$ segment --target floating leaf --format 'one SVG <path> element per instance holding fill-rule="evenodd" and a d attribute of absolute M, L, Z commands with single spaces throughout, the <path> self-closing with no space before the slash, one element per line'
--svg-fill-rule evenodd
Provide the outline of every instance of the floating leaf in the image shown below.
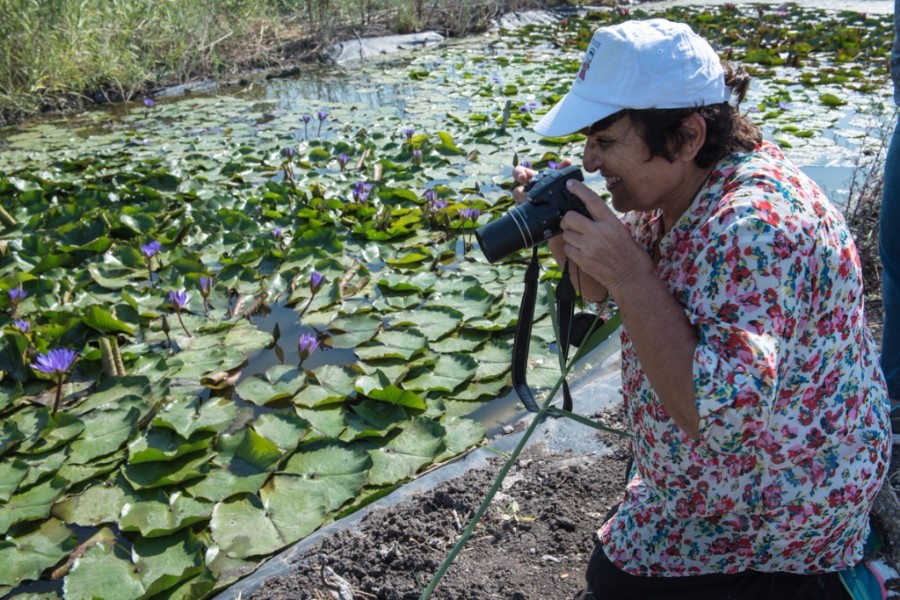
<path fill-rule="evenodd" d="M 310 374 L 315 379 L 295 396 L 294 401 L 296 405 L 312 408 L 340 402 L 352 398 L 355 394 L 354 382 L 357 374 L 352 368 L 329 365 L 324 365 Z"/>
<path fill-rule="evenodd" d="M 68 463 L 75 465 L 85 464 L 98 458 L 115 452 L 124 446 L 126 442 L 136 430 L 141 411 L 134 407 L 126 406 L 120 409 L 97 411 L 92 412 L 90 419 L 85 419 L 85 430 L 83 435 L 71 443 Z"/>
<path fill-rule="evenodd" d="M 0 563 L 4 567 L 0 571 L 0 590 L 12 588 L 25 581 L 39 579 L 42 572 L 60 562 L 75 546 L 75 537 L 64 523 L 56 519 L 49 519 L 41 524 L 35 531 L 19 536 L 9 536 L 0 542 Z"/>
<path fill-rule="evenodd" d="M 169 493 L 157 489 L 126 495 L 118 519 L 118 526 L 123 531 L 136 531 L 145 537 L 155 537 L 167 535 L 196 523 L 209 520 L 214 503 L 191 497 L 178 491 Z"/>
<path fill-rule="evenodd" d="M 294 449 L 307 431 L 308 423 L 294 412 L 281 411 L 265 413 L 259 416 L 253 424 L 254 430 L 265 438 L 272 441 L 278 449 L 285 453 Z"/>
<path fill-rule="evenodd" d="M 64 580 L 63 591 L 65 598 L 75 600 L 92 600 L 96 598 L 141 598 L 146 590 L 127 553 L 121 545 L 115 542 L 115 535 L 107 530 L 107 535 L 100 541 L 88 545 L 83 553 L 73 565 Z"/>
<path fill-rule="evenodd" d="M 359 447 L 330 444 L 327 445 L 303 447 L 291 457 L 279 474 L 299 476 L 297 481 L 291 481 L 291 486 L 299 493 L 308 497 L 322 498 L 327 511 L 336 510 L 348 500 L 356 496 L 368 481 L 367 470 L 371 463 L 368 452 Z"/>
<path fill-rule="evenodd" d="M 425 369 L 420 373 L 403 382 L 404 388 L 416 391 L 432 390 L 436 391 L 451 392 L 458 387 L 472 378 L 476 372 L 477 362 L 470 356 L 443 354 L 438 356 L 437 361 L 433 367 Z"/>
<path fill-rule="evenodd" d="M 834 94 L 828 93 L 822 93 L 819 98 L 820 102 L 830 107 L 842 106 L 848 103 L 847 101 L 839 97 Z"/>
<path fill-rule="evenodd" d="M 371 450 L 372 466 L 370 470 L 370 482 L 374 485 L 390 485 L 412 477 L 422 467 L 431 463 L 444 448 L 443 438 L 445 431 L 441 425 L 431 420 L 416 416 L 404 427 L 402 431 L 385 446 Z"/>
<path fill-rule="evenodd" d="M 108 311 L 98 306 L 92 306 L 83 311 L 82 321 L 88 326 L 102 333 L 124 333 L 128 335 L 134 335 L 134 331 L 132 327 L 126 323 L 116 318 Z"/>
<path fill-rule="evenodd" d="M 171 429 L 162 427 L 154 427 L 128 445 L 129 454 L 128 463 L 133 465 L 150 462 L 161 461 L 172 461 L 182 456 L 210 448 L 213 437 L 210 432 L 199 432 L 187 440 Z"/>
<path fill-rule="evenodd" d="M 240 382 L 237 386 L 235 391 L 245 400 L 261 406 L 280 400 L 292 398 L 307 382 L 305 372 L 299 368 L 283 365 L 279 365 L 268 370 L 264 376 L 252 376 Z"/>
<path fill-rule="evenodd" d="M 327 514 L 324 504 L 324 499 L 316 497 L 305 497 L 302 490 L 296 490 L 294 484 L 301 480 L 295 477 L 275 477 L 265 489 L 264 500 L 255 495 L 246 495 L 226 500 L 217 504 L 214 509 L 210 525 L 212 537 L 219 549 L 230 557 L 239 559 L 270 554 L 308 535 L 323 523 Z"/>
<path fill-rule="evenodd" d="M 190 480 L 204 476 L 206 470 L 206 464 L 213 458 L 214 453 L 202 451 L 187 455 L 172 461 L 157 461 L 126 465 L 122 472 L 124 476 L 134 488 L 138 490 L 183 483 Z"/>
<path fill-rule="evenodd" d="M 82 526 L 97 526 L 103 524 L 112 524 L 116 522 L 120 512 L 126 501 L 126 493 L 121 487 L 114 485 L 104 485 L 98 484 L 90 486 L 81 493 L 67 498 L 53 507 L 53 514 L 66 522 Z"/>
<path fill-rule="evenodd" d="M 223 500 L 231 496 L 247 492 L 256 493 L 266 480 L 281 458 L 282 453 L 277 446 L 251 429 L 245 429 L 235 433 L 219 435 L 217 445 L 217 455 L 213 463 L 214 468 L 200 481 L 188 487 L 187 491 L 194 497 L 217 501 Z"/>
<path fill-rule="evenodd" d="M 6 534 L 10 527 L 17 523 L 42 519 L 48 516 L 52 505 L 61 495 L 66 485 L 66 480 L 56 477 L 13 495 L 0 512 L 0 534 Z"/>
<path fill-rule="evenodd" d="M 137 538 L 132 547 L 132 560 L 145 588 L 144 597 L 153 597 L 202 572 L 204 564 L 202 553 L 205 547 L 190 531 L 185 530 L 168 536 L 151 538 Z"/>
<path fill-rule="evenodd" d="M 20 482 L 22 482 L 28 473 L 28 466 L 26 462 L 16 459 L 0 462 L 0 502 L 7 502 L 16 490 Z"/>
<path fill-rule="evenodd" d="M 424 349 L 427 342 L 425 336 L 418 332 L 389 330 L 379 333 L 374 340 L 377 344 L 371 344 L 357 347 L 356 353 L 362 360 L 370 360 L 392 358 L 399 358 L 408 360 L 416 353 Z"/>

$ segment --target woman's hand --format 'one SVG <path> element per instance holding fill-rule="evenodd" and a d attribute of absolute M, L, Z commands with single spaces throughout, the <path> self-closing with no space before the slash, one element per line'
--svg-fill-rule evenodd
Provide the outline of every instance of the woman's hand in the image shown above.
<path fill-rule="evenodd" d="M 563 245 L 563 251 L 581 270 L 606 288 L 616 298 L 619 287 L 632 278 L 647 275 L 655 276 L 655 268 L 646 250 L 632 238 L 628 231 L 601 197 L 582 182 L 570 178 L 566 187 L 584 203 L 593 219 L 589 219 L 575 211 L 568 211 L 561 221 Z"/>
<path fill-rule="evenodd" d="M 513 169 L 513 178 L 519 185 L 513 189 L 512 195 L 517 204 L 522 204 L 527 198 L 527 194 L 524 189 L 524 186 L 538 171 L 519 165 Z M 555 167 L 558 169 L 564 169 L 572 164 L 571 159 L 564 159 Z"/>

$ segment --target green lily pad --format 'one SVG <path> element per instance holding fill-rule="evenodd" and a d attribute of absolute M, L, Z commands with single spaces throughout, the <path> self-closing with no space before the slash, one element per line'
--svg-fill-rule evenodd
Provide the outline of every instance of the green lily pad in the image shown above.
<path fill-rule="evenodd" d="M 25 478 L 28 472 L 28 467 L 27 463 L 17 459 L 0 462 L 0 501 L 7 502 L 16 490 L 18 486 Z"/>
<path fill-rule="evenodd" d="M 214 509 L 210 525 L 212 537 L 219 549 L 230 557 L 239 559 L 270 554 L 297 541 L 315 530 L 325 521 L 327 513 L 324 498 L 306 497 L 291 484 L 303 481 L 296 477 L 279 477 L 272 480 L 265 489 L 265 495 L 263 499 L 255 495 L 231 498 L 217 504 Z"/>
<path fill-rule="evenodd" d="M 120 486 L 99 484 L 90 486 L 81 493 L 67 498 L 53 506 L 53 514 L 66 522 L 82 526 L 96 526 L 107 523 L 111 524 L 116 522 L 120 512 L 126 501 L 126 492 Z"/>
<path fill-rule="evenodd" d="M 186 455 L 171 461 L 159 461 L 131 464 L 126 465 L 121 472 L 124 476 L 135 489 L 139 490 L 184 483 L 204 476 L 207 471 L 207 464 L 214 456 L 213 452 L 201 451 Z"/>
<path fill-rule="evenodd" d="M 123 531 L 136 531 L 146 538 L 165 536 L 199 522 L 209 520 L 214 503 L 188 496 L 179 491 L 167 493 L 159 489 L 126 495 L 118 519 L 118 526 Z"/>
<path fill-rule="evenodd" d="M 39 520 L 47 517 L 53 504 L 62 495 L 67 482 L 61 478 L 56 477 L 12 495 L 8 502 L 4 504 L 3 509 L 0 513 L 0 534 L 5 534 L 13 524 L 22 522 Z"/>
<path fill-rule="evenodd" d="M 371 450 L 372 466 L 370 470 L 370 483 L 374 485 L 390 485 L 410 478 L 424 466 L 430 464 L 444 449 L 443 437 L 446 432 L 439 423 L 420 417 L 414 417 L 395 438 L 383 447 Z"/>
<path fill-rule="evenodd" d="M 323 498 L 326 511 L 336 510 L 348 500 L 356 496 L 368 480 L 367 470 L 371 463 L 368 453 L 363 448 L 333 444 L 302 448 L 290 458 L 278 475 L 298 475 L 298 481 L 291 481 L 291 487 L 307 497 Z"/>
<path fill-rule="evenodd" d="M 14 587 L 25 581 L 40 579 L 42 572 L 58 563 L 75 548 L 75 536 L 61 520 L 49 519 L 32 532 L 19 536 L 10 536 L 0 542 L 0 564 L 4 565 L 0 573 L 0 589 Z"/>
<path fill-rule="evenodd" d="M 424 369 L 419 375 L 414 375 L 403 383 L 406 389 L 417 391 L 431 390 L 436 391 L 451 392 L 458 387 L 472 378 L 476 372 L 477 364 L 471 356 L 442 354 L 438 356 L 436 363 L 430 368 Z"/>
<path fill-rule="evenodd" d="M 91 418 L 85 420 L 85 432 L 79 439 L 73 441 L 70 447 L 68 463 L 75 465 L 82 465 L 117 451 L 122 448 L 135 431 L 141 414 L 139 409 L 133 406 L 119 409 L 96 411 L 91 414 Z"/>
<path fill-rule="evenodd" d="M 256 493 L 266 480 L 281 458 L 282 452 L 277 446 L 251 429 L 245 429 L 232 434 L 223 434 L 218 437 L 217 448 L 218 453 L 213 462 L 213 467 L 203 479 L 185 488 L 192 496 L 215 501 L 223 500 L 231 496 L 248 492 Z"/>
<path fill-rule="evenodd" d="M 245 400 L 261 406 L 280 400 L 292 398 L 307 382 L 305 372 L 298 368 L 284 365 L 279 365 L 268 370 L 264 376 L 252 376 L 240 382 L 236 388 L 236 392 Z"/>
<path fill-rule="evenodd" d="M 363 376 L 357 379 L 356 384 L 357 391 L 371 399 L 416 409 L 424 410 L 426 406 L 424 400 L 412 391 L 404 390 L 392 384 L 387 376 L 379 371 L 373 376 Z"/>

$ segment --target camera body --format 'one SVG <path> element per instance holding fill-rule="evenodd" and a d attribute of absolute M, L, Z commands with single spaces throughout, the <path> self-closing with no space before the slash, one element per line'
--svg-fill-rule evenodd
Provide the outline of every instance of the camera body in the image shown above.
<path fill-rule="evenodd" d="M 573 210 L 587 217 L 592 218 L 586 207 L 579 198 L 567 190 L 566 183 L 569 179 L 585 180 L 581 171 L 577 166 L 570 166 L 563 169 L 546 169 L 534 175 L 524 188 L 528 197 L 526 201 L 510 210 L 507 214 L 477 229 L 475 233 L 479 246 L 489 262 L 493 263 L 516 251 L 534 246 L 560 233 L 560 221 L 568 211 Z"/>

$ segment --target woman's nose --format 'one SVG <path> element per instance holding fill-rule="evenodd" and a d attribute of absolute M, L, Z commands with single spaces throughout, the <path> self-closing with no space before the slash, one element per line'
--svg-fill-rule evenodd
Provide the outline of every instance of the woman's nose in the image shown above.
<path fill-rule="evenodd" d="M 582 164 L 585 171 L 592 173 L 598 170 L 602 163 L 602 158 L 600 154 L 590 143 L 586 143 L 583 153 Z"/>

